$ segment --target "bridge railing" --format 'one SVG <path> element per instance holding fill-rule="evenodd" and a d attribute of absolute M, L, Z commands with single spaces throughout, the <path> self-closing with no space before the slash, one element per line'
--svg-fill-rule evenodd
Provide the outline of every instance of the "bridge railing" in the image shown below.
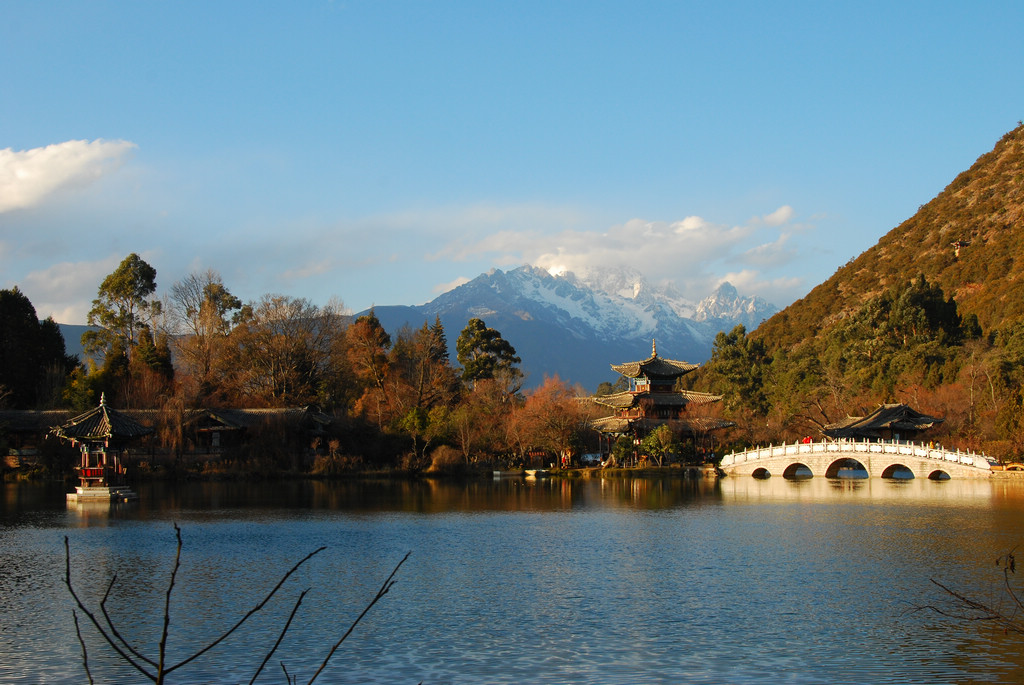
<path fill-rule="evenodd" d="M 952 462 L 987 470 L 997 461 L 985 455 L 969 451 L 953 450 L 931 444 L 917 443 L 910 441 L 883 441 L 827 440 L 756 447 L 726 455 L 720 464 L 722 468 L 748 462 L 783 457 L 796 457 L 807 454 L 821 454 L 834 453 L 839 459 L 841 454 L 851 454 L 854 459 L 858 453 L 867 454 L 890 454 L 903 455 L 932 460 L 938 462 Z"/>

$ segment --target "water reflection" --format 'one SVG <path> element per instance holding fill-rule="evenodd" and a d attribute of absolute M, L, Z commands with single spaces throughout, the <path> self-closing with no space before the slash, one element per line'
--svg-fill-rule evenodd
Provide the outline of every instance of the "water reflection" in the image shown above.
<path fill-rule="evenodd" d="M 925 479 L 835 478 L 816 477 L 801 479 L 768 478 L 764 479 L 740 476 L 721 479 L 719 489 L 726 502 L 734 499 L 789 499 L 795 496 L 801 499 L 833 500 L 833 493 L 840 492 L 844 494 L 844 500 L 946 502 L 987 502 L 1000 495 L 1015 498 L 1023 497 L 1021 483 L 1002 485 L 985 480 L 956 479 L 944 481 L 937 481 Z"/>
<path fill-rule="evenodd" d="M 413 513 L 425 514 L 461 511 L 484 512 L 517 511 L 556 512 L 596 505 L 640 509 L 669 509 L 718 498 L 720 485 L 716 479 L 646 478 L 527 479 L 520 477 L 463 481 L 429 479 L 404 481 L 388 480 L 295 481 L 270 484 L 256 483 L 194 483 L 181 485 L 145 484 L 138 487 L 139 501 L 119 508 L 89 505 L 70 508 L 83 520 L 123 516 L 123 511 L 130 511 L 133 518 L 164 516 L 169 512 L 191 512 L 197 515 L 218 516 L 218 512 L 237 508 L 251 510 L 270 509 Z"/>
<path fill-rule="evenodd" d="M 140 502 L 106 509 L 65 507 L 62 490 L 4 488 L 0 593 L 0 682 L 81 682 L 80 658 L 62 583 L 64 534 L 71 537 L 74 581 L 95 600 L 115 572 L 119 583 L 110 609 L 131 618 L 142 643 L 159 634 L 161 597 L 175 555 L 172 522 L 181 524 L 186 543 L 175 601 L 174 640 L 206 635 L 267 591 L 268 575 L 278 574 L 320 544 L 329 549 L 294 578 L 295 590 L 313 587 L 293 636 L 282 648 L 291 670 L 304 672 L 322 656 L 326 636 L 355 614 L 402 555 L 413 552 L 393 592 L 343 650 L 323 682 L 572 683 L 668 682 L 717 683 L 831 682 L 850 683 L 1018 682 L 1024 656 L 1008 637 L 902 612 L 907 606 L 936 601 L 930 578 L 940 579 L 971 594 L 991 592 L 1001 578 L 991 560 L 1024 539 L 1024 484 L 1015 482 L 854 479 L 729 478 L 714 480 L 620 478 L 401 482 L 390 481 L 152 484 L 139 488 Z M 192 682 L 242 682 L 251 674 L 225 670 L 252 661 L 252 646 L 274 642 L 279 624 L 272 618 L 188 673 Z M 133 676 L 96 655 L 103 682 L 133 682 Z"/>

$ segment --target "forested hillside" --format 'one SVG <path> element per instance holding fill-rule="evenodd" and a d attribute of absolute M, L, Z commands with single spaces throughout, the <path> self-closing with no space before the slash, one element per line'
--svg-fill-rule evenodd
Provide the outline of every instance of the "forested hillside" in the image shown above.
<path fill-rule="evenodd" d="M 748 334 L 743 328 L 718 337 L 712 359 L 693 382 L 727 396 L 731 410 L 747 417 L 747 440 L 769 439 L 811 433 L 847 415 L 862 415 L 881 402 L 904 402 L 944 418 L 943 439 L 1008 458 L 1016 458 L 1024 433 L 1021 387 L 1024 383 L 1024 126 L 1019 125 L 919 211 L 807 295 Z"/>

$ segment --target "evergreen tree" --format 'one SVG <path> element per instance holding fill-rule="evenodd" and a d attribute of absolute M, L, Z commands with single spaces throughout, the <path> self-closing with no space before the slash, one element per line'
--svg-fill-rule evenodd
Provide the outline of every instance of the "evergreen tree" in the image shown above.
<path fill-rule="evenodd" d="M 12 289 L 0 290 L 0 402 L 18 408 L 35 408 L 39 402 L 50 403 L 46 386 L 47 375 L 55 374 L 63 379 L 75 365 L 74 360 L 66 355 L 64 341 L 57 324 L 50 318 L 40 321 L 30 300 L 16 286 Z"/>
<path fill-rule="evenodd" d="M 124 354 L 130 360 L 139 341 L 140 332 L 150 327 L 152 318 L 162 312 L 159 300 L 147 300 L 156 290 L 156 270 L 133 252 L 121 262 L 117 269 L 106 277 L 99 287 L 98 294 L 88 315 L 88 324 L 100 329 L 86 332 L 82 337 L 83 347 L 88 354 L 104 357 L 116 351 Z M 115 342 L 121 342 L 116 349 Z"/>
<path fill-rule="evenodd" d="M 501 336 L 500 332 L 486 326 L 485 322 L 478 318 L 471 318 L 456 342 L 457 358 L 463 368 L 462 377 L 464 382 L 473 385 L 482 380 L 500 379 L 508 383 L 512 394 L 518 391 L 521 386 L 522 373 L 517 366 L 521 361 L 512 345 Z"/>

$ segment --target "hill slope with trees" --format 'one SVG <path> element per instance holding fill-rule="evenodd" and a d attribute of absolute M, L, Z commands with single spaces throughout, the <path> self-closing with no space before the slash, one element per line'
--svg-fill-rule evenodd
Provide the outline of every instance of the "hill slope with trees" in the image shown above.
<path fill-rule="evenodd" d="M 711 361 L 694 378 L 693 384 L 726 395 L 729 407 L 746 418 L 746 441 L 791 438 L 818 432 L 825 425 L 851 415 L 863 415 L 881 402 L 904 402 L 944 418 L 942 439 L 1006 458 L 1015 458 L 1024 433 L 1024 190 L 1024 126 L 1019 125 L 919 211 L 802 298 L 749 333 L 740 327 L 717 338 Z"/>
<path fill-rule="evenodd" d="M 871 298 L 923 275 L 928 282 L 938 286 L 958 303 L 961 314 L 975 314 L 985 332 L 1004 328 L 1006 323 L 1020 320 L 1024 311 L 1024 135 L 1024 126 L 1019 126 L 1005 135 L 991 152 L 987 152 L 914 215 L 884 236 L 877 244 L 849 262 L 803 298 L 759 326 L 755 335 L 773 349 L 788 348 L 858 312 Z"/>

